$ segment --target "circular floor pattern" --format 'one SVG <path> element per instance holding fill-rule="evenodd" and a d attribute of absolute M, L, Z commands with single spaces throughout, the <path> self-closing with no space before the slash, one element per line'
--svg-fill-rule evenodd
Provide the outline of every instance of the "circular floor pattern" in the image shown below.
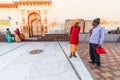
<path fill-rule="evenodd" d="M 30 54 L 39 54 L 43 52 L 43 50 L 39 49 L 35 49 L 37 50 L 33 50 L 28 53 Z"/>

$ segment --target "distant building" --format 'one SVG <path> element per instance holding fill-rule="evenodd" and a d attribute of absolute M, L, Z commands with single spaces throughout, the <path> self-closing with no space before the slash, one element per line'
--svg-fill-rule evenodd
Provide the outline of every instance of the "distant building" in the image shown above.
<path fill-rule="evenodd" d="M 52 1 L 50 0 L 22 0 L 18 1 L 14 1 L 10 2 L 0 3 L 0 25 L 1 31 L 5 31 L 6 28 L 11 28 L 9 29 L 13 32 L 16 28 L 19 28 L 21 32 L 25 34 L 27 38 L 28 37 L 37 36 L 47 33 L 49 33 L 50 21 L 49 17 L 51 13 L 51 11 Z"/>

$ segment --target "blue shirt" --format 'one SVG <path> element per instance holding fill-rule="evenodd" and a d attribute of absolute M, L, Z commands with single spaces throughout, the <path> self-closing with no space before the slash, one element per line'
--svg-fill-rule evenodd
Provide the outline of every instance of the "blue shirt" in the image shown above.
<path fill-rule="evenodd" d="M 99 25 L 93 29 L 90 37 L 89 43 L 100 44 L 102 44 L 104 40 L 104 36 L 105 28 Z"/>

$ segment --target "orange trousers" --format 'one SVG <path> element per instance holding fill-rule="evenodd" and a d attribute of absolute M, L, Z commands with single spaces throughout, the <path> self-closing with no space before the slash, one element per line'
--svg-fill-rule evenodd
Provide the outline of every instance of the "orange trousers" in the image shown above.
<path fill-rule="evenodd" d="M 71 54 L 74 53 L 74 55 L 77 49 L 77 45 L 75 44 L 70 44 L 70 52 Z"/>

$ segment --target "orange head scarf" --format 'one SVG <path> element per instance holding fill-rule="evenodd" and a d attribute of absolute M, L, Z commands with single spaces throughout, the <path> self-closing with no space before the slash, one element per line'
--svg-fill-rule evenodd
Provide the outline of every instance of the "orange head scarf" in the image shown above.
<path fill-rule="evenodd" d="M 79 19 L 75 19 L 74 22 L 74 23 L 79 22 L 81 21 Z"/>

